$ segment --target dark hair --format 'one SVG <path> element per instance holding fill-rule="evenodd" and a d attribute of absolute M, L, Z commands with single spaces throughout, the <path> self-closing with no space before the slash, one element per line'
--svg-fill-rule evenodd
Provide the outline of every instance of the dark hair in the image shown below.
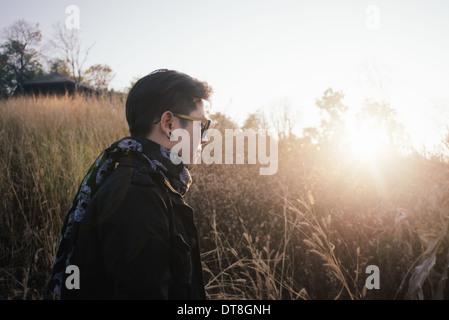
<path fill-rule="evenodd" d="M 202 99 L 209 100 L 212 93 L 212 88 L 205 82 L 200 81 L 186 74 L 173 70 L 159 69 L 138 80 L 129 92 L 126 103 L 126 118 L 129 125 L 129 129 L 131 136 L 146 136 L 150 134 L 154 125 L 153 122 L 159 120 L 163 113 L 169 110 L 174 112 L 188 115 L 197 108 L 196 102 Z"/>

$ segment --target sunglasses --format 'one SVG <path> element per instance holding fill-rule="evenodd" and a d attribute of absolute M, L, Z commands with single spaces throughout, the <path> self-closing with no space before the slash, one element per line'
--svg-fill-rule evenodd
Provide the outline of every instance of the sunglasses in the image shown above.
<path fill-rule="evenodd" d="M 206 118 L 202 118 L 190 116 L 173 112 L 172 113 L 173 115 L 179 118 L 182 118 L 187 120 L 196 121 L 200 121 L 201 123 L 201 137 L 204 137 L 204 133 L 209 129 L 211 122 L 211 120 Z M 160 120 L 160 119 L 155 122 L 152 124 L 157 124 Z"/>

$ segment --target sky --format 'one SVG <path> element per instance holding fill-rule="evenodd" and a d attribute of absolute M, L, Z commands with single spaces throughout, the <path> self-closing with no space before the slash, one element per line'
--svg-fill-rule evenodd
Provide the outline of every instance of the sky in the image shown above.
<path fill-rule="evenodd" d="M 449 126 L 449 27 L 449 2 L 444 0 L 410 1 L 375 0 L 259 1 L 240 0 L 144 1 L 30 0 L 0 1 L 0 29 L 7 27 L 20 18 L 32 23 L 39 23 L 44 43 L 52 37 L 54 24 L 63 23 L 69 18 L 66 8 L 72 4 L 79 9 L 80 34 L 86 47 L 95 43 L 89 54 L 86 67 L 97 63 L 109 65 L 116 75 L 110 87 L 123 91 L 132 81 L 160 68 L 176 69 L 208 82 L 214 89 L 211 112 L 223 112 L 241 125 L 249 113 L 261 110 L 268 114 L 279 111 L 282 105 L 288 104 L 295 115 L 294 119 L 295 131 L 318 122 L 316 102 L 328 87 L 345 94 L 344 103 L 352 110 L 358 110 L 366 98 L 389 103 L 397 112 L 417 145 L 430 146 L 439 142 Z"/>

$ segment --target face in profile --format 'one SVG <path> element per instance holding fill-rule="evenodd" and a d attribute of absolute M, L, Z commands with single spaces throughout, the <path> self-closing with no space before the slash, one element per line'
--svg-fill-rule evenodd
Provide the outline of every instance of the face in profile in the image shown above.
<path fill-rule="evenodd" d="M 202 139 L 202 126 L 207 128 L 207 122 L 205 108 L 209 102 L 201 100 L 196 102 L 197 108 L 187 115 L 173 114 L 177 117 L 187 119 L 186 126 L 178 126 L 179 129 L 173 131 L 174 135 L 173 141 L 180 141 L 173 144 L 172 150 L 181 156 L 189 169 L 192 169 L 197 161 L 201 157 L 202 145 L 208 142 L 207 138 Z M 181 140 L 177 140 L 179 136 L 181 136 Z"/>
<path fill-rule="evenodd" d="M 189 129 L 188 129 L 190 137 L 190 157 L 188 167 L 190 170 L 194 167 L 197 160 L 201 155 L 202 145 L 208 142 L 206 139 L 202 139 L 201 134 L 201 127 L 202 123 L 199 121 L 189 121 L 188 125 Z M 204 100 L 200 100 L 197 104 L 197 109 L 191 112 L 189 116 L 200 118 L 206 118 L 205 106 L 209 103 Z"/>

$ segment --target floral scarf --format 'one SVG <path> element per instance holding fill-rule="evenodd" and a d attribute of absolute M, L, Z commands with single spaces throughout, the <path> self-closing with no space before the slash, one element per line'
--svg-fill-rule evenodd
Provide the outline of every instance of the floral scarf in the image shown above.
<path fill-rule="evenodd" d="M 69 209 L 66 214 L 54 263 L 52 277 L 50 283 L 50 288 L 57 296 L 61 296 L 61 287 L 66 268 L 71 264 L 71 259 L 76 242 L 79 229 L 85 213 L 91 200 L 105 179 L 113 172 L 120 157 L 125 156 L 131 153 L 137 157 L 148 163 L 152 170 L 159 172 L 166 181 L 168 181 L 172 188 L 183 196 L 188 190 L 192 181 L 189 171 L 184 164 L 179 156 L 168 149 L 154 142 L 144 138 L 130 137 L 126 137 L 114 143 L 102 152 L 87 172 Z M 177 161 L 172 161 L 171 157 Z"/>

